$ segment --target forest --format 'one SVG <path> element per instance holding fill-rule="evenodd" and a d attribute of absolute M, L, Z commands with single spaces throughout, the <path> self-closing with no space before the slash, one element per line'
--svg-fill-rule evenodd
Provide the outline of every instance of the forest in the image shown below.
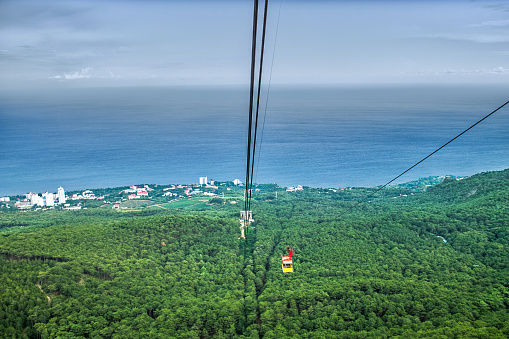
<path fill-rule="evenodd" d="M 376 188 L 328 189 L 307 188 L 296 192 L 286 192 L 283 188 L 253 193 L 252 210 L 255 221 L 248 230 L 246 240 L 239 238 L 239 204 L 222 203 L 219 196 L 205 209 L 145 209 L 121 212 L 108 209 L 28 211 L 0 210 L 0 333 L 3 338 L 509 338 L 509 170 L 481 173 L 464 179 L 448 178 L 425 189 L 412 184 L 386 188 L 351 210 L 356 203 Z M 281 271 L 281 258 L 287 246 L 294 248 L 294 272 L 285 274 Z"/>

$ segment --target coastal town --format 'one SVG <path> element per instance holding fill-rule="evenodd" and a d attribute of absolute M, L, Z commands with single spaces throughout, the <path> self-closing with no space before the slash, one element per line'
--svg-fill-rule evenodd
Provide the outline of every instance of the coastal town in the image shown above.
<path fill-rule="evenodd" d="M 59 187 L 55 193 L 49 192 L 40 193 L 30 192 L 20 196 L 0 197 L 0 208 L 13 208 L 21 210 L 45 210 L 49 209 L 76 210 L 101 207 L 121 210 L 146 207 L 175 208 L 196 205 L 210 204 L 211 199 L 218 197 L 215 202 L 235 204 L 242 201 L 245 187 L 239 179 L 223 182 L 217 182 L 207 177 L 199 177 L 198 183 L 194 184 L 148 185 L 133 185 L 124 187 L 65 192 L 64 187 Z M 266 191 L 285 189 L 274 184 L 264 186 Z M 288 192 L 303 190 L 302 185 L 295 187 L 286 188 Z M 256 192 L 261 190 L 257 187 Z"/>
<path fill-rule="evenodd" d="M 220 182 L 206 177 L 199 177 L 198 182 L 193 184 L 171 184 L 167 185 L 147 184 L 110 188 L 90 189 L 66 192 L 63 187 L 58 187 L 56 192 L 48 192 L 41 193 L 29 192 L 23 195 L 0 197 L 0 211 L 12 209 L 26 211 L 35 211 L 52 209 L 67 210 L 78 210 L 90 208 L 109 208 L 119 210 L 126 210 L 139 209 L 151 207 L 167 209 L 179 209 L 183 208 L 198 209 L 204 209 L 216 204 L 236 204 L 244 201 L 245 185 L 238 179 Z M 386 196 L 393 199 L 400 198 L 404 199 L 414 194 L 413 192 L 424 191 L 440 183 L 444 180 L 461 180 L 465 177 L 447 176 L 433 176 L 391 186 L 394 190 L 388 192 Z M 278 193 L 286 192 L 293 194 L 311 189 L 318 193 L 341 194 L 354 189 L 363 191 L 370 188 L 361 187 L 355 188 L 311 188 L 307 186 L 300 185 L 285 187 L 273 184 L 253 184 L 253 192 L 272 193 L 268 199 L 277 198 Z"/>

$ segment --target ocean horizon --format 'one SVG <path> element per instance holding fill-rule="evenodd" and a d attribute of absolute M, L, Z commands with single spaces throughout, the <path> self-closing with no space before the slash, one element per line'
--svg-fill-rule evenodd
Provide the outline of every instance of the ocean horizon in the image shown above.
<path fill-rule="evenodd" d="M 195 184 L 202 175 L 220 181 L 245 180 L 247 129 L 248 92 L 246 86 L 214 87 L 190 87 L 65 88 L 34 91 L 0 91 L 0 196 L 20 195 L 29 192 L 55 192 L 60 185 L 67 191 L 146 184 Z M 509 85 L 420 85 L 358 86 L 272 86 L 265 115 L 266 96 L 262 99 L 254 181 L 258 183 L 276 183 L 283 186 L 340 187 L 370 187 L 383 185 L 501 105 L 509 99 Z M 437 175 L 469 176 L 480 172 L 502 170 L 509 167 L 509 108 L 505 107 L 396 181 L 400 183 Z"/>

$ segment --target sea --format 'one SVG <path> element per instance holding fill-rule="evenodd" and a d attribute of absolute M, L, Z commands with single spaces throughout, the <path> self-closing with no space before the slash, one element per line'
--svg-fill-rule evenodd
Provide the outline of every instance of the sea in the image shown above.
<path fill-rule="evenodd" d="M 61 185 L 67 191 L 146 184 L 193 184 L 204 176 L 219 181 L 245 180 L 249 98 L 247 86 L 185 86 L 187 87 L 51 88 L 35 90 L 0 91 L 0 196 L 20 195 L 29 192 L 56 192 Z M 378 186 L 385 184 L 509 100 L 509 85 L 399 85 L 273 86 L 263 89 L 259 111 L 254 182 L 275 183 L 285 187 L 298 185 L 329 188 Z M 394 183 L 410 181 L 423 177 L 448 175 L 467 176 L 486 171 L 502 170 L 509 167 L 509 104 L 492 115 L 398 179 Z"/>

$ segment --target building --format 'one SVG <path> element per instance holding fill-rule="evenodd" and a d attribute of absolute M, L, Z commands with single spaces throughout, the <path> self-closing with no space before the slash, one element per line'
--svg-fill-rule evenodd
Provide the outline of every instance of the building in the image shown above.
<path fill-rule="evenodd" d="M 36 193 L 34 193 L 30 192 L 29 194 L 28 192 L 27 199 L 31 200 L 30 201 L 30 205 L 34 206 L 35 205 L 43 206 L 42 198 Z"/>
<path fill-rule="evenodd" d="M 296 188 L 292 186 L 292 187 L 287 188 L 286 191 L 289 192 L 301 191 L 303 190 L 303 186 L 302 185 L 298 185 Z"/>
<path fill-rule="evenodd" d="M 43 202 L 42 206 L 46 206 L 50 207 L 55 205 L 54 200 L 54 194 L 52 193 L 46 192 L 42 194 L 42 200 Z"/>
<path fill-rule="evenodd" d="M 65 204 L 66 200 L 65 196 L 65 192 L 63 188 L 60 186 L 58 189 L 57 195 L 58 199 L 58 204 Z"/>
<path fill-rule="evenodd" d="M 19 201 L 15 203 L 15 206 L 18 208 L 23 209 L 27 209 L 32 207 L 31 203 L 27 201 Z"/>
<path fill-rule="evenodd" d="M 48 207 L 52 207 L 59 204 L 64 205 L 66 201 L 65 191 L 62 187 L 58 187 L 58 193 L 44 192 L 41 196 L 37 193 L 30 192 L 25 195 L 26 199 L 25 200 L 32 206 Z M 77 194 L 76 197 L 77 199 Z"/>
<path fill-rule="evenodd" d="M 78 206 L 70 206 L 63 208 L 66 210 L 80 210 L 82 208 L 79 204 Z"/>
<path fill-rule="evenodd" d="M 87 190 L 82 193 L 82 195 L 83 199 L 87 199 L 92 200 L 96 198 L 94 192 L 90 190 Z"/>
<path fill-rule="evenodd" d="M 199 180 L 199 184 L 202 185 L 207 185 L 208 181 L 208 178 L 206 177 L 200 177 Z"/>
<path fill-rule="evenodd" d="M 233 181 L 234 185 L 238 185 L 237 186 L 241 184 L 241 181 L 238 179 L 236 179 Z"/>

